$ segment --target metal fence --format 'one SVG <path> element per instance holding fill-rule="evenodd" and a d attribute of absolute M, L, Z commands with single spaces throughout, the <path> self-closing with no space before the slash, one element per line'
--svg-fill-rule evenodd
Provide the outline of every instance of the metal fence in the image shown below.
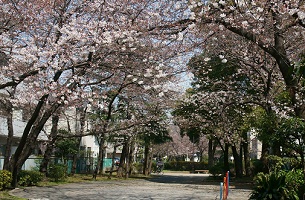
<path fill-rule="evenodd" d="M 77 159 L 76 166 L 76 173 L 92 173 L 97 165 L 97 158 L 89 157 L 81 157 Z M 22 170 L 38 170 L 42 159 L 41 157 L 31 156 L 26 160 L 26 161 L 22 167 Z M 110 158 L 104 158 L 104 160 L 103 165 L 104 169 L 110 168 L 112 164 L 112 159 Z M 65 161 L 67 165 L 68 169 L 67 173 L 71 173 L 72 170 L 73 160 L 71 159 Z M 52 157 L 50 164 L 53 163 L 63 163 L 62 159 L 57 157 Z M 0 169 L 3 169 L 4 159 L 4 157 L 0 157 Z"/>

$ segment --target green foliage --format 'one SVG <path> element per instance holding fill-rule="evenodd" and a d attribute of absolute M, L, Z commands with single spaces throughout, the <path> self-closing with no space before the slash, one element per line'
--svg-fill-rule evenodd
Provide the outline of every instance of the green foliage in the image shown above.
<path fill-rule="evenodd" d="M 273 155 L 270 155 L 266 157 L 266 159 L 265 164 L 269 172 L 276 171 L 278 171 L 282 169 L 284 165 L 283 159 L 281 157 Z"/>
<path fill-rule="evenodd" d="M 254 180 L 256 185 L 253 190 L 250 197 L 251 200 L 287 200 L 285 199 L 294 200 L 299 200 L 298 194 L 293 183 L 289 182 L 291 179 L 287 178 L 286 180 L 286 176 L 287 172 L 283 171 L 274 171 L 267 174 L 261 173 L 257 174 L 257 175 Z"/>
<path fill-rule="evenodd" d="M 303 195 L 305 192 L 305 186 L 304 173 L 302 169 L 298 169 L 296 170 L 288 171 L 286 175 L 286 182 L 290 184 L 292 188 L 294 188 L 296 191 L 300 199 L 303 199 Z"/>
<path fill-rule="evenodd" d="M 133 171 L 136 173 L 142 173 L 143 171 L 143 163 L 137 163 L 139 162 L 133 164 Z"/>
<path fill-rule="evenodd" d="M 264 172 L 265 170 L 264 164 L 262 160 L 258 159 L 252 159 L 251 162 L 251 171 L 253 175 L 256 175 L 260 172 Z"/>
<path fill-rule="evenodd" d="M 201 82 L 201 80 L 214 80 L 209 82 L 204 82 L 204 84 L 201 84 L 201 88 L 199 89 L 207 90 L 205 89 L 216 90 L 221 90 L 226 89 L 223 87 L 225 86 L 220 84 L 218 85 L 213 84 L 212 82 L 221 81 L 227 81 L 232 78 L 232 77 L 237 71 L 238 67 L 234 61 L 228 61 L 227 63 L 223 63 L 221 59 L 220 58 L 216 56 L 212 56 L 211 60 L 207 62 L 204 61 L 204 58 L 209 55 L 199 55 L 201 56 L 196 56 L 192 58 L 188 64 L 189 67 L 192 71 L 195 77 L 194 79 L 196 84 Z"/>
<path fill-rule="evenodd" d="M 209 168 L 209 173 L 211 173 L 214 177 L 220 175 L 218 174 L 223 174 L 224 172 L 224 164 L 221 162 L 219 162 Z"/>
<path fill-rule="evenodd" d="M 34 171 L 39 171 L 40 170 L 40 166 L 43 159 L 43 157 L 41 154 L 40 156 L 36 156 L 38 157 L 34 160 L 35 166 L 34 166 L 30 169 Z"/>
<path fill-rule="evenodd" d="M 291 99 L 288 91 L 281 91 L 283 92 L 279 92 L 275 97 L 275 102 L 279 104 L 291 105 Z"/>
<path fill-rule="evenodd" d="M 259 140 L 260 140 L 267 143 L 273 142 L 272 141 L 277 139 L 278 138 L 274 137 L 275 130 L 277 126 L 277 115 L 276 117 L 275 113 L 268 113 L 262 108 L 258 107 L 254 109 L 248 118 L 248 120 L 249 126 L 255 128 L 255 129 L 258 134 L 257 136 Z"/>
<path fill-rule="evenodd" d="M 2 190 L 9 187 L 12 181 L 12 176 L 11 172 L 10 172 L 6 170 L 0 170 L 0 190 Z"/>
<path fill-rule="evenodd" d="M 208 169 L 208 163 L 206 162 L 197 162 L 179 161 L 171 161 L 169 162 L 165 162 L 164 165 L 164 169 L 168 170 L 177 171 L 192 171 L 194 166 L 194 170 L 201 170 Z"/>
<path fill-rule="evenodd" d="M 259 173 L 260 172 L 268 173 L 272 171 L 287 170 L 298 169 L 302 168 L 302 166 L 301 161 L 296 159 L 297 158 L 282 158 L 278 156 L 273 155 L 269 155 L 265 157 L 264 160 L 252 160 L 252 173 L 255 175 Z"/>
<path fill-rule="evenodd" d="M 266 159 L 265 164 L 270 173 L 270 171 L 288 170 L 300 168 L 302 167 L 301 162 L 295 158 L 282 158 L 278 156 L 272 155 L 270 155 L 265 158 Z"/>
<path fill-rule="evenodd" d="M 299 153 L 303 152 L 304 144 L 299 142 L 303 140 L 305 131 L 305 123 L 303 119 L 296 117 L 286 119 L 282 119 L 279 127 L 276 133 L 277 139 L 278 137 L 280 141 L 285 141 L 282 146 L 290 153 L 292 149 L 293 150 Z"/>
<path fill-rule="evenodd" d="M 58 140 L 56 143 L 56 150 L 55 154 L 57 157 L 61 157 L 66 159 L 70 156 L 77 154 L 79 149 L 79 143 L 77 138 L 63 138 L 65 139 Z M 65 130 L 59 130 L 63 133 L 65 133 Z"/>
<path fill-rule="evenodd" d="M 18 184 L 22 186 L 32 186 L 37 185 L 37 183 L 42 181 L 44 176 L 43 174 L 37 171 L 26 170 L 22 170 L 18 175 Z"/>
<path fill-rule="evenodd" d="M 53 164 L 49 166 L 48 175 L 49 178 L 56 182 L 63 181 L 67 178 L 67 166 L 63 164 Z"/>
<path fill-rule="evenodd" d="M 150 121 L 150 122 L 146 124 L 143 130 L 143 134 L 140 135 L 140 139 L 144 141 L 145 144 L 160 144 L 168 142 L 173 140 L 172 139 L 170 135 L 169 137 L 169 133 L 165 125 L 157 121 Z"/>

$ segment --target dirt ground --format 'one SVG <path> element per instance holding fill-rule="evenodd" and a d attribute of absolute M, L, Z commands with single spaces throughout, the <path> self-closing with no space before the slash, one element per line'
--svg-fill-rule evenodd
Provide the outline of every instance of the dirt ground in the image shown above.
<path fill-rule="evenodd" d="M 32 200 L 57 200 L 61 199 L 74 200 L 82 200 L 86 199 L 90 200 L 103 199 L 115 199 L 138 200 L 142 199 L 159 200 L 213 200 L 220 199 L 220 183 L 208 180 L 207 175 L 203 174 L 164 173 L 166 174 L 153 176 L 152 178 L 146 179 L 131 179 L 123 180 L 95 181 L 89 182 L 68 184 L 48 187 L 28 187 L 24 189 L 16 189 L 10 192 L 11 195 L 26 198 Z M 251 191 L 247 184 L 239 184 L 232 182 L 230 186 L 228 200 L 247 200 Z"/>

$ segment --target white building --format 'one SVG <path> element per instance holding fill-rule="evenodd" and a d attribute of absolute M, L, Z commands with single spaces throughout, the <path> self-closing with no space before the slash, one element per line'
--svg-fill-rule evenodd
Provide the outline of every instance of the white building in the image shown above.
<path fill-rule="evenodd" d="M 14 110 L 13 113 L 13 129 L 14 133 L 12 146 L 11 149 L 11 156 L 15 152 L 19 143 L 19 141 L 22 136 L 25 127 L 27 122 L 23 119 L 23 114 L 21 110 Z M 3 169 L 5 151 L 7 139 L 8 132 L 7 119 L 2 113 L 0 116 L 0 169 Z M 23 169 L 30 169 L 36 166 L 36 164 L 34 159 L 37 156 L 31 155 L 27 161 L 23 166 Z M 47 139 L 45 135 L 41 134 L 38 138 L 38 140 L 43 141 Z M 37 149 L 37 154 L 39 150 L 40 149 Z"/>
<path fill-rule="evenodd" d="M 68 130 L 71 134 L 78 134 L 80 129 L 80 123 L 79 116 L 76 111 L 76 107 L 70 107 L 61 115 L 58 124 L 58 129 Z M 38 138 L 38 141 L 41 141 L 37 147 L 35 154 L 31 155 L 25 164 L 24 163 L 23 169 L 29 170 L 36 166 L 35 159 L 38 154 L 43 154 L 46 149 L 47 140 L 52 128 L 52 119 L 50 118 L 45 125 L 43 129 Z M 24 116 L 22 110 L 15 110 L 13 113 L 13 123 L 14 135 L 13 142 L 11 150 L 11 154 L 13 154 L 17 148 L 19 141 L 22 136 L 25 127 L 27 123 L 27 121 Z M 85 152 L 85 156 L 93 159 L 97 158 L 99 153 L 99 149 L 98 138 L 94 136 L 85 136 L 81 138 L 80 147 L 80 151 Z M 8 133 L 7 120 L 5 115 L 0 113 L 0 169 L 3 169 L 4 156 L 7 138 Z M 89 132 L 91 128 L 90 122 L 86 119 L 85 126 L 85 134 Z M 106 151 L 106 157 L 108 156 L 110 159 L 113 148 L 107 148 Z M 85 163 L 80 165 L 86 165 Z"/>
<path fill-rule="evenodd" d="M 253 159 L 260 159 L 262 154 L 262 142 L 258 140 L 257 136 L 255 135 L 257 135 L 255 131 L 256 130 L 252 130 L 249 132 L 250 146 L 250 158 Z"/>

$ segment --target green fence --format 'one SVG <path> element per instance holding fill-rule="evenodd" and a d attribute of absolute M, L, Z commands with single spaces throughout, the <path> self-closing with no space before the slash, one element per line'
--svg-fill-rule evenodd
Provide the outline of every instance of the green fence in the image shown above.
<path fill-rule="evenodd" d="M 76 173 L 93 173 L 97 165 L 97 158 L 87 157 L 81 157 L 77 159 L 76 168 Z M 29 158 L 24 165 L 22 169 L 25 170 L 34 170 L 39 169 L 39 166 L 43 158 L 38 157 L 40 158 L 35 157 L 37 158 Z M 103 165 L 104 169 L 110 168 L 112 165 L 112 159 L 110 158 L 104 158 L 104 160 Z M 67 170 L 68 174 L 70 174 L 72 170 L 73 165 L 73 161 L 74 160 L 70 159 L 66 161 L 65 161 L 67 165 Z M 62 158 L 52 157 L 49 163 L 49 164 L 54 163 L 63 163 Z M 0 165 L 3 165 L 3 159 L 0 158 Z"/>
<path fill-rule="evenodd" d="M 76 173 L 89 173 L 93 172 L 97 165 L 97 158 L 80 158 L 77 160 Z M 103 165 L 103 167 L 104 169 L 109 168 L 112 166 L 112 159 L 110 158 L 104 158 Z M 71 165 L 71 170 L 72 168 L 72 163 Z M 68 167 L 70 167 L 69 164 Z"/>

